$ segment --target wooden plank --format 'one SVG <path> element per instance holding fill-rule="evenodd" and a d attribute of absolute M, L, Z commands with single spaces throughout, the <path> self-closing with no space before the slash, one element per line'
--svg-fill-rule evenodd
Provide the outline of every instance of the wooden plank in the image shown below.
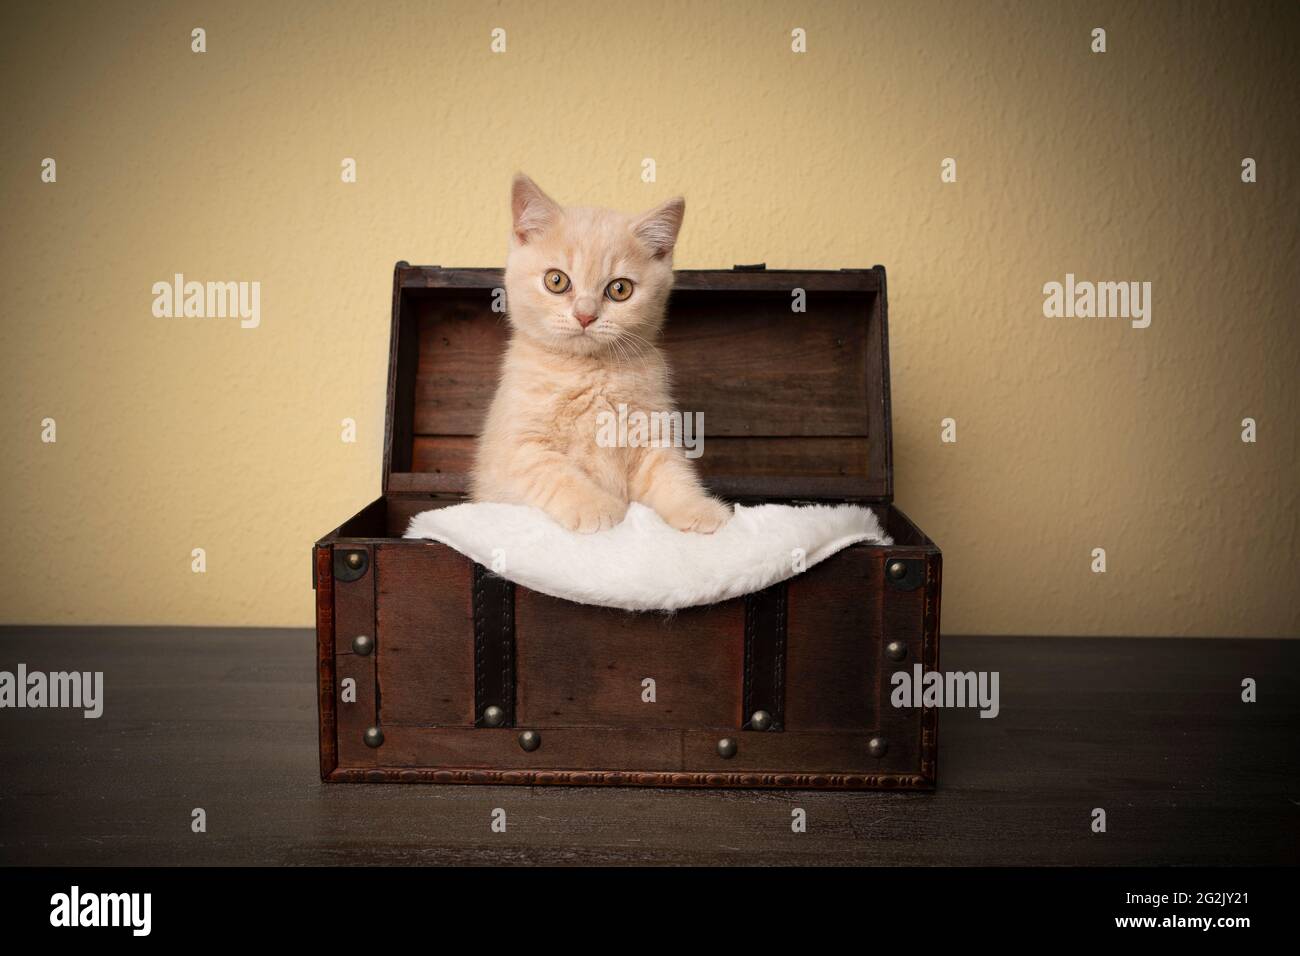
<path fill-rule="evenodd" d="M 409 526 L 410 519 L 421 512 L 457 504 L 463 500 L 457 495 L 436 498 L 425 495 L 412 495 L 404 496 L 393 494 L 387 500 L 387 538 L 402 538 Z"/>
<path fill-rule="evenodd" d="M 879 286 L 878 274 L 873 270 L 842 270 L 838 271 L 765 269 L 757 271 L 715 270 L 677 270 L 674 275 L 674 289 L 680 291 L 772 291 L 785 293 L 788 298 L 792 289 L 801 288 L 810 293 L 835 292 L 874 292 Z"/>
<path fill-rule="evenodd" d="M 553 770 L 634 768 L 648 771 L 677 769 L 681 759 L 681 741 L 677 732 L 626 728 L 545 729 L 541 731 L 541 746 L 530 753 L 521 748 L 518 738 L 524 727 L 455 729 L 396 726 L 386 730 L 380 756 L 382 767 L 437 768 L 441 767 L 504 770 Z"/>
<path fill-rule="evenodd" d="M 375 638 L 375 546 L 341 539 L 334 544 L 335 549 L 358 550 L 367 553 L 367 569 L 361 577 L 353 581 L 334 579 L 335 627 L 334 651 L 337 688 L 338 763 L 343 767 L 367 767 L 375 765 L 374 749 L 364 743 L 365 731 L 378 723 L 378 709 L 376 675 L 376 650 L 365 656 L 354 652 L 352 642 L 359 634 Z M 351 679 L 355 684 L 355 701 L 343 701 L 342 696 L 344 681 Z"/>
<path fill-rule="evenodd" d="M 867 546 L 852 546 L 788 581 L 787 622 L 786 726 L 788 731 L 870 729 L 879 721 L 879 608 L 881 581 L 879 549 Z"/>
<path fill-rule="evenodd" d="M 385 533 L 385 519 L 386 499 L 381 497 L 372 502 L 345 522 L 325 540 L 333 541 L 342 538 L 354 539 L 361 538 L 382 537 Z"/>
<path fill-rule="evenodd" d="M 865 363 L 866 386 L 865 405 L 868 421 L 870 472 L 873 478 L 884 483 L 885 490 L 880 499 L 892 501 L 893 495 L 891 383 L 888 340 L 888 310 L 885 269 L 877 266 L 880 287 L 878 294 L 871 296 L 867 305 L 869 315 L 866 320 Z"/>
<path fill-rule="evenodd" d="M 874 649 L 879 665 L 876 694 L 879 709 L 878 732 L 887 743 L 890 753 L 904 753 L 913 767 L 921 762 L 923 750 L 928 750 L 926 765 L 933 764 L 933 740 L 923 740 L 928 730 L 932 736 L 936 728 L 937 715 L 933 708 L 895 707 L 891 704 L 892 674 L 902 671 L 915 677 L 915 666 L 920 663 L 922 674 L 936 666 L 937 647 L 932 645 L 928 631 L 927 609 L 930 590 L 938 584 L 926 575 L 934 573 L 925 554 L 917 554 L 914 549 L 873 549 L 869 568 L 878 597 L 878 621 L 874 637 Z M 899 558 L 920 563 L 922 567 L 922 585 L 909 590 L 895 587 L 884 571 L 892 561 Z M 891 642 L 902 643 L 906 655 L 898 662 L 888 658 L 883 650 Z"/>
<path fill-rule="evenodd" d="M 718 475 L 705 480 L 709 490 L 727 499 L 744 498 L 761 498 L 773 500 L 830 500 L 843 501 L 856 500 L 867 503 L 881 500 L 887 486 L 883 479 L 858 479 L 847 476 L 805 476 L 788 474 L 763 476 L 735 475 Z M 468 484 L 468 474 L 461 472 L 392 473 L 388 490 L 395 495 L 464 495 Z M 390 528 L 399 528 L 405 525 L 390 523 Z"/>
<path fill-rule="evenodd" d="M 705 434 L 701 455 L 695 461 L 701 475 L 708 481 L 764 477 L 788 478 L 793 481 L 805 477 L 844 479 L 845 486 L 858 487 L 868 479 L 867 447 L 860 438 L 832 436 L 762 437 L 720 437 Z M 473 464 L 477 439 L 471 436 L 445 435 L 436 436 L 420 435 L 414 439 L 413 471 L 444 474 L 456 477 L 457 484 L 465 479 Z"/>
<path fill-rule="evenodd" d="M 394 269 L 394 276 L 386 407 L 384 447 L 381 484 L 386 491 L 390 473 L 410 471 L 411 441 L 413 432 L 414 396 L 418 342 L 419 335 L 415 317 L 410 314 L 409 304 L 401 288 L 402 262 Z"/>
<path fill-rule="evenodd" d="M 503 315 L 491 311 L 492 301 L 490 293 L 483 291 L 458 291 L 447 293 L 437 299 L 418 302 L 414 307 L 419 330 L 415 385 L 413 392 L 413 432 L 420 435 L 478 435 L 496 388 L 500 363 L 510 333 Z"/>
<path fill-rule="evenodd" d="M 705 439 L 717 436 L 852 436 L 861 439 L 863 459 L 868 431 L 866 351 L 866 296 L 837 294 L 809 295 L 806 313 L 792 313 L 789 292 L 719 294 L 685 293 L 673 295 L 663 341 L 674 374 L 674 396 L 680 411 L 702 414 Z"/>
<path fill-rule="evenodd" d="M 892 749 L 879 758 L 871 756 L 866 743 L 873 735 L 874 727 L 860 732 L 767 732 L 747 731 L 729 735 L 738 744 L 735 756 L 723 758 L 718 751 L 719 734 L 715 731 L 692 731 L 683 734 L 683 764 L 686 770 L 700 772 L 754 772 L 777 776 L 803 774 L 915 774 L 917 767 L 905 751 Z"/>
<path fill-rule="evenodd" d="M 791 313 L 789 297 L 778 293 L 718 296 L 697 293 L 673 296 L 663 341 L 674 375 L 675 401 L 680 412 L 702 415 L 705 439 L 730 436 L 837 436 L 858 438 L 858 459 L 868 459 L 867 297 L 838 294 L 809 298 L 807 314 Z M 413 426 L 415 435 L 478 435 L 494 393 L 508 332 L 503 317 L 491 311 L 491 299 L 486 293 L 451 293 L 419 305 L 420 329 Z"/>
<path fill-rule="evenodd" d="M 924 669 L 936 671 L 940 669 L 940 614 L 942 583 L 942 554 L 936 550 L 925 556 L 925 580 L 924 617 L 921 658 Z M 929 779 L 938 781 L 938 714 L 936 709 L 930 708 L 923 711 L 921 718 L 920 764 L 922 774 Z"/>
<path fill-rule="evenodd" d="M 434 542 L 404 541 L 379 546 L 378 611 L 378 671 L 382 724 L 386 739 L 395 725 L 472 726 L 474 721 L 474 640 L 471 579 L 473 563 L 452 549 Z"/>
<path fill-rule="evenodd" d="M 476 436 L 450 435 L 418 435 L 414 441 L 412 471 L 453 476 L 461 490 L 468 490 L 468 476 L 474 460 L 477 441 Z"/>
<path fill-rule="evenodd" d="M 769 502 L 786 503 L 813 500 L 853 500 L 853 496 L 839 494 L 842 488 L 827 487 L 810 489 L 814 492 L 797 499 L 776 492 L 786 486 L 775 481 L 740 479 L 718 479 L 710 483 L 712 489 L 726 498 L 749 505 Z M 453 506 L 466 500 L 461 492 L 446 491 L 436 496 L 427 490 L 400 494 L 395 493 L 386 498 L 387 522 L 387 534 L 376 538 L 399 538 L 403 536 L 413 516 L 427 510 Z M 862 499 L 859 503 L 872 509 L 883 526 L 888 528 L 891 535 L 898 529 L 905 530 L 906 526 L 891 524 L 889 505 Z M 917 530 L 914 538 L 905 534 L 898 540 L 900 545 L 917 547 L 919 553 L 937 550 L 936 545 Z M 402 484 L 416 485 L 427 476 L 415 474 L 400 476 Z"/>
<path fill-rule="evenodd" d="M 521 587 L 516 590 L 515 617 L 518 727 L 740 727 L 744 623 L 742 599 L 670 614 L 626 612 L 565 602 Z M 643 680 L 655 680 L 655 702 L 643 701 Z"/>
<path fill-rule="evenodd" d="M 397 495 L 428 494 L 447 494 L 464 495 L 468 489 L 469 477 L 466 472 L 456 472 L 436 471 L 438 472 L 392 473 L 389 478 L 388 490 L 390 494 Z"/>
<path fill-rule="evenodd" d="M 333 564 L 333 549 L 329 544 L 316 546 L 313 551 L 315 562 L 317 662 L 317 701 L 320 774 L 323 780 L 338 765 L 337 736 L 337 689 L 335 659 Z"/>
<path fill-rule="evenodd" d="M 937 551 L 935 543 L 903 512 L 891 503 L 882 513 L 878 513 L 877 517 L 882 519 L 882 525 L 896 546 L 913 546 Z"/>

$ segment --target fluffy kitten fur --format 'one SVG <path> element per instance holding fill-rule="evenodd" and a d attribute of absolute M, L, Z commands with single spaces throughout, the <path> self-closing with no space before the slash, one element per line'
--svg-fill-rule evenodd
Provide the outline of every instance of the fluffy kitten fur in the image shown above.
<path fill-rule="evenodd" d="M 667 362 L 656 344 L 673 279 L 672 254 L 684 212 L 684 200 L 676 197 L 638 217 L 603 209 L 560 206 L 521 173 L 512 184 L 513 229 L 504 277 L 512 337 L 503 361 L 500 381 L 478 445 L 470 492 L 475 500 L 531 505 L 542 509 L 565 528 L 585 533 L 611 528 L 623 520 L 629 501 L 643 502 L 677 530 L 712 533 L 732 516 L 728 506 L 705 493 L 690 461 L 677 447 L 601 447 L 597 442 L 599 412 L 617 413 L 619 403 L 648 414 L 673 410 Z M 615 279 L 631 280 L 633 293 L 624 301 L 613 301 L 605 291 Z M 571 284 L 560 294 L 546 285 L 550 270 L 562 271 Z"/>

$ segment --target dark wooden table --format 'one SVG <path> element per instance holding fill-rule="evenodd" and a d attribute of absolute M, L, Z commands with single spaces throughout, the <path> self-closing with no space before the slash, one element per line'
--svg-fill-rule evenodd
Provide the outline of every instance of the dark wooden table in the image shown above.
<path fill-rule="evenodd" d="M 321 785 L 317 776 L 313 635 L 309 631 L 160 628 L 10 628 L 0 628 L 0 669 L 105 671 L 105 713 L 96 721 L 68 711 L 0 710 L 0 864 L 374 864 L 632 863 L 777 864 L 1221 864 L 1296 863 L 1300 853 L 1300 641 L 945 637 L 943 669 L 1000 671 L 1001 714 L 981 720 L 973 710 L 940 714 L 940 788 L 933 794 L 472 787 L 412 785 Z M 1242 678 L 1258 681 L 1258 703 L 1241 702 Z M 494 834 L 489 825 L 495 808 L 506 810 L 507 832 Z M 792 809 L 807 811 L 807 833 L 791 832 Z M 206 810 L 207 833 L 191 832 L 192 810 Z M 1107 833 L 1091 832 L 1092 809 L 1107 813 Z"/>

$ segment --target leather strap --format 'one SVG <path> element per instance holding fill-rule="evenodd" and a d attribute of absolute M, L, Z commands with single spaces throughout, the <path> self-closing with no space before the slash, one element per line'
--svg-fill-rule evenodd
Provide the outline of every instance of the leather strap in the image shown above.
<path fill-rule="evenodd" d="M 745 642 L 742 729 L 750 729 L 751 716 L 757 711 L 766 711 L 772 718 L 771 730 L 783 730 L 784 722 L 786 647 L 787 624 L 787 583 L 782 582 L 746 596 L 745 619 Z"/>
<path fill-rule="evenodd" d="M 495 726 L 513 726 L 515 719 L 515 677 L 514 584 L 476 563 L 473 570 L 473 589 L 475 684 L 475 727 L 491 726 L 484 720 L 484 711 L 491 706 L 501 707 L 504 712 L 504 720 Z"/>

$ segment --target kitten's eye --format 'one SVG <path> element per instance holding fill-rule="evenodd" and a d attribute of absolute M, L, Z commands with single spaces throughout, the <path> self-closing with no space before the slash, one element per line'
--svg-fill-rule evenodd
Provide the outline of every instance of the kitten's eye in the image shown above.
<path fill-rule="evenodd" d="M 557 294 L 561 294 L 567 291 L 570 287 L 571 283 L 569 278 L 566 274 L 559 270 L 552 269 L 546 272 L 544 278 L 544 282 L 549 291 Z"/>
<path fill-rule="evenodd" d="M 633 289 L 633 284 L 630 280 L 624 279 L 615 279 L 608 284 L 605 291 L 607 296 L 612 300 L 617 301 L 625 301 L 632 295 Z"/>

